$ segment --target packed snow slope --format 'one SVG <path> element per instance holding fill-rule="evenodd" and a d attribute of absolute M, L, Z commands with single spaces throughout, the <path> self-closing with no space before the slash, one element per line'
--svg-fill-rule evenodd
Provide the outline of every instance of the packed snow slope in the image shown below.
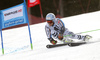
<path fill-rule="evenodd" d="M 0 60 L 100 60 L 100 29 L 99 31 L 100 27 L 100 11 L 96 11 L 98 12 L 95 12 L 84 14 L 79 15 L 75 16 L 68 17 L 64 18 L 62 18 L 62 20 L 65 24 L 66 28 L 67 28 L 71 31 L 75 33 L 85 32 L 87 33 L 82 33 L 82 35 L 90 35 L 94 38 L 89 41 L 93 42 L 95 43 L 86 44 L 74 47 L 65 46 L 49 49 L 46 48 L 46 45 L 51 43 L 47 40 L 47 37 L 45 31 L 45 26 L 46 22 L 32 25 L 30 26 L 32 38 L 33 46 L 33 50 L 31 50 L 30 43 L 28 28 L 28 26 L 12 29 L 6 30 L 3 31 L 4 49 L 4 53 L 6 54 L 2 55 L 2 49 L 0 45 Z M 59 43 L 61 43 L 60 41 Z"/>

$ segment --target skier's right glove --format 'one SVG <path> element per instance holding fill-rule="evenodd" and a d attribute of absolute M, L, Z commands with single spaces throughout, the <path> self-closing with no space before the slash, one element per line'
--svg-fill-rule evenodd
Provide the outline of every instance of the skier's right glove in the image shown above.
<path fill-rule="evenodd" d="M 58 41 L 54 40 L 49 41 L 54 45 L 57 43 L 57 42 Z"/>
<path fill-rule="evenodd" d="M 51 44 L 52 43 L 54 45 L 58 42 L 52 38 L 48 38 Z"/>

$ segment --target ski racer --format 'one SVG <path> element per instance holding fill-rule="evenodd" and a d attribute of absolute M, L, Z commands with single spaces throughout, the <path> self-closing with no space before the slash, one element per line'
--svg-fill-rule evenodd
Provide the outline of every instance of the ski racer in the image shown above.
<path fill-rule="evenodd" d="M 71 42 L 73 40 L 69 40 L 68 38 L 81 40 L 86 41 L 90 39 L 91 37 L 92 39 L 92 37 L 88 35 L 82 36 L 84 35 L 79 35 L 75 34 L 67 29 L 68 28 L 65 28 L 64 24 L 61 20 L 61 19 L 54 17 L 56 16 L 52 13 L 48 13 L 46 16 L 46 20 L 47 24 L 45 26 L 45 30 L 47 37 L 50 42 L 50 43 L 55 44 L 57 43 L 57 40 L 54 39 L 57 39 L 63 41 L 66 39 L 67 42 Z M 67 37 L 64 37 L 65 36 Z"/>

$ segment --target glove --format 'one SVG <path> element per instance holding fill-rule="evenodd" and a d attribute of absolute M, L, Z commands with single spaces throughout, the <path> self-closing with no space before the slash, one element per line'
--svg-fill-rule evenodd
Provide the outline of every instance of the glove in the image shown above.
<path fill-rule="evenodd" d="M 59 34 L 58 37 L 59 40 L 62 40 L 63 38 L 63 34 Z"/>
<path fill-rule="evenodd" d="M 54 45 L 58 42 L 54 40 L 50 40 L 50 42 Z"/>

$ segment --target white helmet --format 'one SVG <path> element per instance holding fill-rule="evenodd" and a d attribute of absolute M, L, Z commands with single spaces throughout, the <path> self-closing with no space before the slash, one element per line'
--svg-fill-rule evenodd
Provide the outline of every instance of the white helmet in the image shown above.
<path fill-rule="evenodd" d="M 46 20 L 55 20 L 55 15 L 52 13 L 48 13 L 46 16 Z"/>

